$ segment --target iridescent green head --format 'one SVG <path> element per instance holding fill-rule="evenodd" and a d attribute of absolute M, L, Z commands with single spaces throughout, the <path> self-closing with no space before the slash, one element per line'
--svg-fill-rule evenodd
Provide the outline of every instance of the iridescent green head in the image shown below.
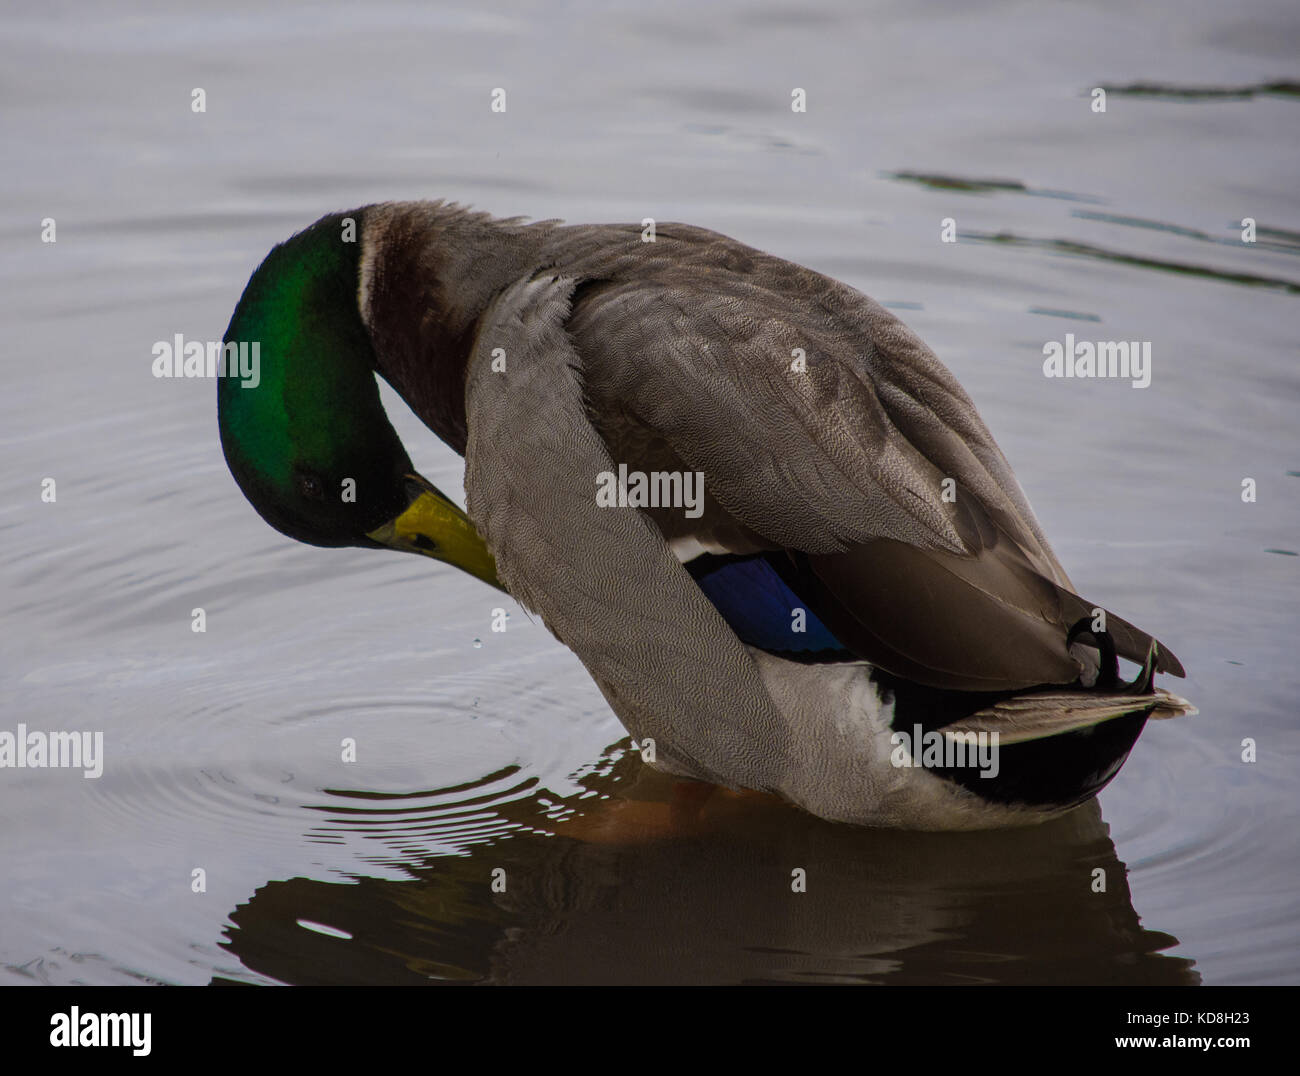
<path fill-rule="evenodd" d="M 319 546 L 388 546 L 443 559 L 495 584 L 491 558 L 474 528 L 454 504 L 413 471 L 411 461 L 382 407 L 376 382 L 374 349 L 358 305 L 363 211 L 327 216 L 273 249 L 252 275 L 225 331 L 225 344 L 248 344 L 248 355 L 257 355 L 258 378 L 218 378 L 218 415 L 222 445 L 231 474 L 250 503 L 277 530 L 300 541 Z"/>

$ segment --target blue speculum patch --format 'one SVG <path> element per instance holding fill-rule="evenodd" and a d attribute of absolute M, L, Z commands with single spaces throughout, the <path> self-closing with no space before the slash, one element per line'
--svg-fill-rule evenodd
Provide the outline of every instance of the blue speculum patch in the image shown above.
<path fill-rule="evenodd" d="M 731 559 L 716 557 L 700 558 L 689 567 L 699 586 L 743 643 L 768 651 L 801 653 L 845 650 L 844 646 L 786 583 L 766 559 L 760 556 Z M 796 630 L 798 609 L 803 611 L 803 631 Z"/>

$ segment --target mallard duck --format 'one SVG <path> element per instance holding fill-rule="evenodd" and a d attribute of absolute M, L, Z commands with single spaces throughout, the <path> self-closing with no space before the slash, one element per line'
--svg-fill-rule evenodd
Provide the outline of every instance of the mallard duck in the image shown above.
<path fill-rule="evenodd" d="M 313 545 L 383 547 L 436 557 L 510 593 L 577 654 L 648 762 L 679 778 L 775 794 L 827 820 L 943 830 L 1021 824 L 1062 812 L 1092 797 L 1117 773 L 1147 720 L 1190 712 L 1190 703 L 1153 685 L 1155 673 L 1185 674 L 1175 655 L 1146 633 L 1075 593 L 1006 461 L 968 396 L 928 347 L 885 308 L 846 284 L 705 229 L 676 223 L 579 226 L 503 219 L 442 202 L 384 203 L 325 217 L 273 249 L 250 277 L 224 338 L 260 344 L 260 381 L 219 378 L 219 425 L 226 462 L 240 489 L 265 520 L 287 536 Z M 375 375 L 383 378 L 437 436 L 466 458 L 466 513 L 416 473 L 381 404 Z M 1141 667 L 1131 683 L 1119 680 L 1119 656 Z"/>

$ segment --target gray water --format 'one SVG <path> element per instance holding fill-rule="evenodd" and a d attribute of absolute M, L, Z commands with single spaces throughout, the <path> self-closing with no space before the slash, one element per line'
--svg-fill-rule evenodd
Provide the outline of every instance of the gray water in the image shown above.
<path fill-rule="evenodd" d="M 1180 3 L 653 4 L 428 7 L 414 4 L 40 4 L 2 21 L 0 305 L 6 330 L 0 472 L 3 728 L 102 730 L 104 773 L 0 768 L 0 983 L 909 981 L 1274 983 L 1300 981 L 1297 881 L 1297 576 L 1300 571 L 1297 314 L 1300 309 L 1300 98 L 1273 82 L 1300 78 L 1300 16 L 1291 0 Z M 693 832 L 609 837 L 608 818 L 663 808 L 579 662 L 515 604 L 506 633 L 489 630 L 497 593 L 432 561 L 369 551 L 312 549 L 279 537 L 253 513 L 228 476 L 217 439 L 213 383 L 151 376 L 155 341 L 219 339 L 249 273 L 271 245 L 325 213 L 381 199 L 453 198 L 493 212 L 583 221 L 680 220 L 710 227 L 845 280 L 896 310 L 958 375 L 998 439 L 1080 590 L 1167 641 L 1183 660 L 1199 715 L 1149 726 L 1122 773 L 1095 803 L 1042 828 L 965 836 L 882 833 L 825 824 L 789 808 L 720 798 Z M 1045 379 L 1042 346 L 1065 335 L 1152 342 L 1152 384 Z M 388 393 L 384 398 L 419 469 L 445 490 L 461 489 L 461 463 Z M 808 893 L 789 892 L 794 867 L 808 871 Z M 1105 113 L 1091 110 L 1092 88 L 1109 88 Z M 807 90 L 807 113 L 791 111 L 792 88 Z M 489 110 L 495 87 L 507 89 L 507 112 Z M 1257 243 L 1241 242 L 1244 217 L 1257 220 Z M 960 241 L 939 241 L 950 216 Z"/>

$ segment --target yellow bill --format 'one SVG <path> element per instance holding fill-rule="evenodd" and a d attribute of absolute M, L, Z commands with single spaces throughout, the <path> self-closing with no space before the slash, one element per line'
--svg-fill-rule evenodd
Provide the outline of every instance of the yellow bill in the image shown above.
<path fill-rule="evenodd" d="M 406 509 L 396 518 L 369 532 L 368 537 L 392 549 L 425 555 L 448 563 L 501 590 L 506 590 L 497 578 L 494 559 L 469 518 L 450 500 L 419 474 L 410 474 L 406 480 L 413 497 Z"/>

